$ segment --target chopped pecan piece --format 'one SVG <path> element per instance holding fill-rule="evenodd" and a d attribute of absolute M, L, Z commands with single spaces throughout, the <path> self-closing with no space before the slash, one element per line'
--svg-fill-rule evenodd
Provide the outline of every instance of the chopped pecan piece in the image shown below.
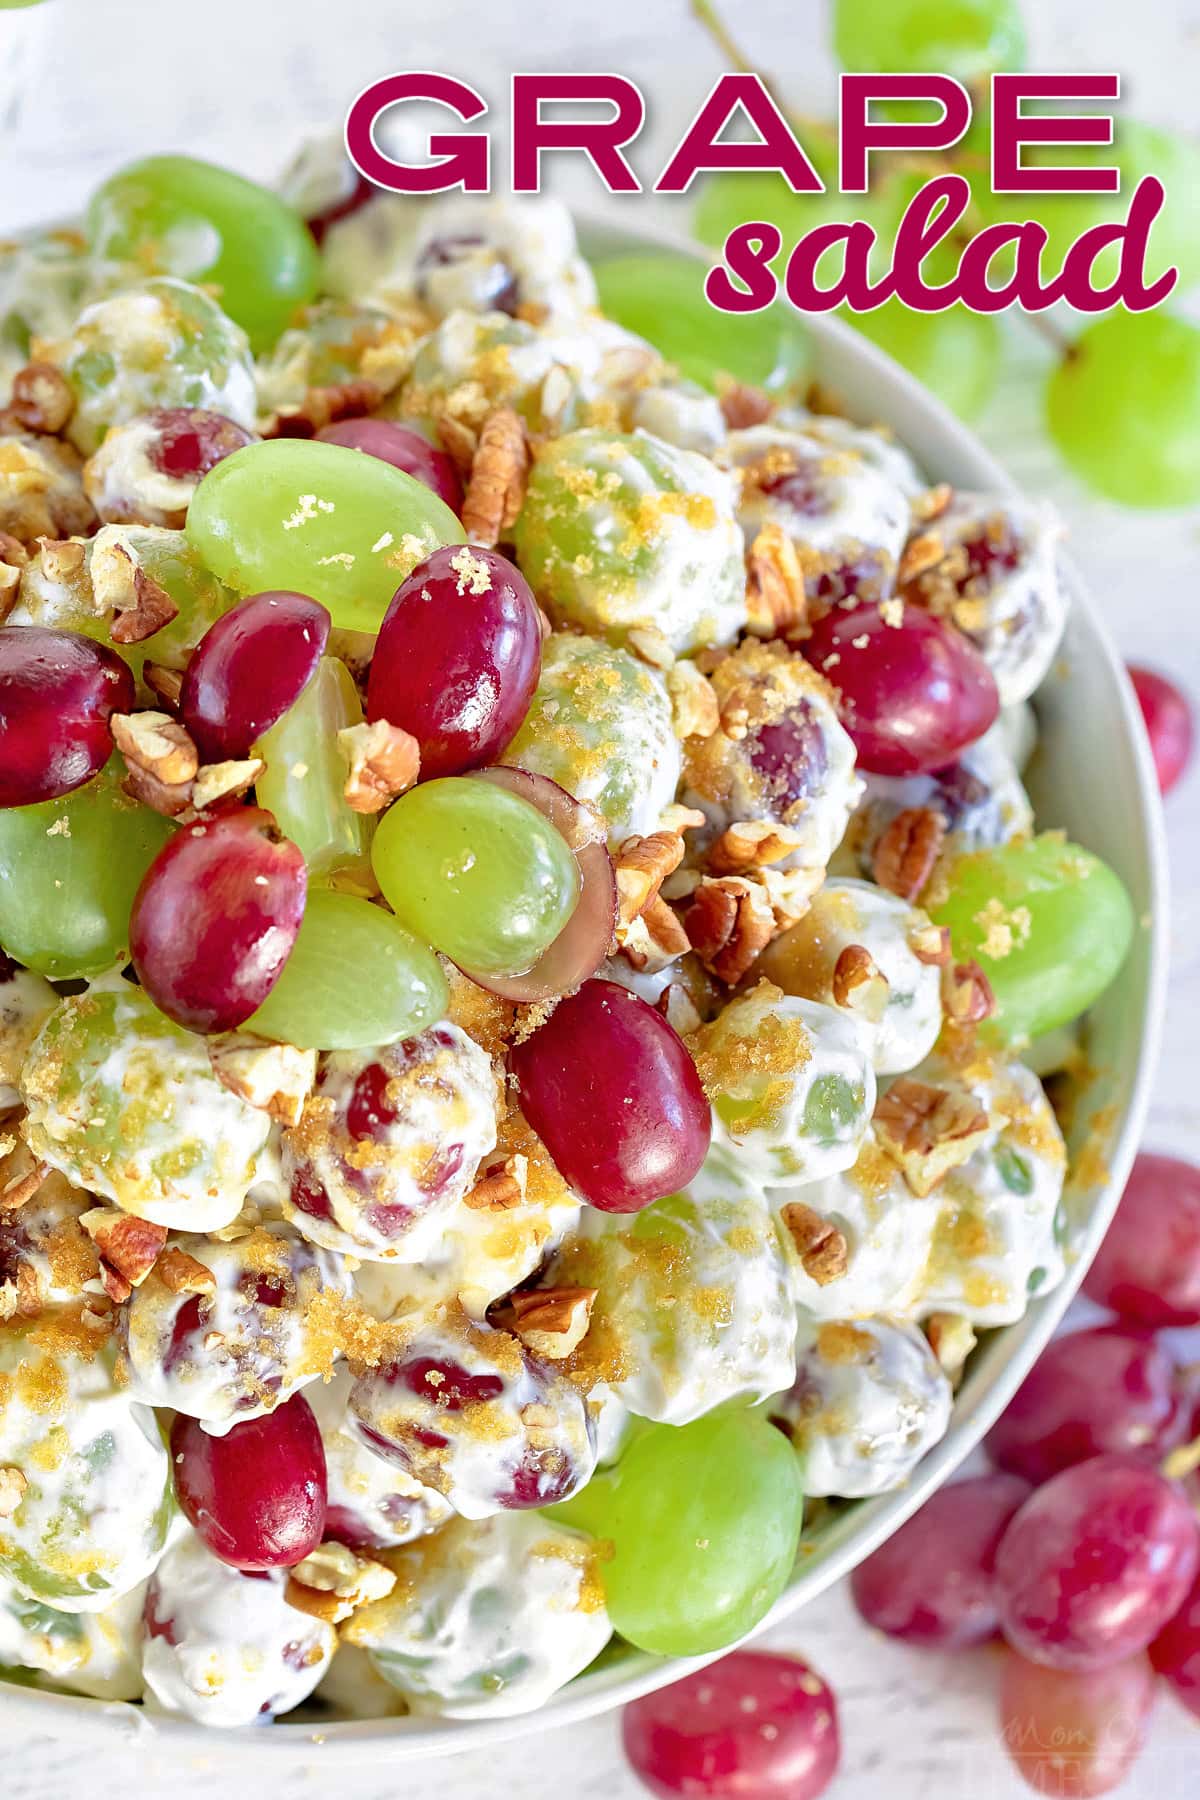
<path fill-rule="evenodd" d="M 281 407 L 269 422 L 264 437 L 311 438 L 330 424 L 368 414 L 378 407 L 384 396 L 379 384 L 370 379 L 359 378 L 342 383 L 308 388 L 300 404 Z"/>
<path fill-rule="evenodd" d="M 115 644 L 141 643 L 174 619 L 180 610 L 167 593 L 137 562 L 125 544 L 102 533 L 96 542 L 91 561 L 91 579 L 97 605 L 101 613 L 113 613 L 109 634 Z"/>
<path fill-rule="evenodd" d="M 75 411 L 75 398 L 72 388 L 59 368 L 47 362 L 33 361 L 17 372 L 13 379 L 8 411 L 11 418 L 21 427 L 37 434 L 56 435 L 62 432 Z"/>
<path fill-rule="evenodd" d="M 905 1075 L 895 1080 L 877 1104 L 874 1117 L 876 1133 L 880 1144 L 898 1165 L 910 1190 L 919 1197 L 926 1197 L 951 1169 L 965 1163 L 985 1139 L 990 1128 L 988 1115 L 971 1094 L 960 1088 L 940 1088 Z"/>
<path fill-rule="evenodd" d="M 631 922 L 642 914 L 648 904 L 657 897 L 664 881 L 682 862 L 685 851 L 684 841 L 680 833 L 660 830 L 646 836 L 632 836 L 624 841 L 614 859 L 619 911 L 618 939 Z"/>
<path fill-rule="evenodd" d="M 930 1315 L 924 1324 L 924 1331 L 934 1355 L 943 1371 L 956 1387 L 959 1383 L 967 1359 L 978 1341 L 970 1322 L 963 1315 L 945 1312 L 937 1312 Z"/>
<path fill-rule="evenodd" d="M 295 1609 L 334 1625 L 342 1623 L 362 1606 L 387 1597 L 396 1585 L 396 1574 L 376 1559 L 360 1555 L 341 1543 L 328 1540 L 289 1570 L 284 1600 Z"/>
<path fill-rule="evenodd" d="M 445 412 L 439 418 L 437 424 L 438 437 L 442 448 L 455 464 L 461 477 L 469 477 L 478 444 L 478 433 L 461 420 Z"/>
<path fill-rule="evenodd" d="M 163 816 L 186 819 L 194 814 L 192 803 L 192 782 L 166 784 L 135 763 L 131 763 L 121 785 L 126 794 Z"/>
<path fill-rule="evenodd" d="M 942 561 L 946 551 L 945 541 L 940 530 L 933 529 L 920 532 L 910 538 L 902 553 L 897 570 L 897 585 L 903 588 L 923 574 L 935 567 Z"/>
<path fill-rule="evenodd" d="M 891 820 L 879 838 L 873 856 L 873 875 L 877 884 L 912 904 L 917 900 L 933 872 L 945 837 L 945 822 L 941 814 L 929 807 L 905 808 Z"/>
<path fill-rule="evenodd" d="M 645 663 L 661 672 L 666 672 L 674 667 L 676 660 L 675 654 L 666 636 L 654 626 L 634 628 L 628 633 L 627 647 Z"/>
<path fill-rule="evenodd" d="M 15 1212 L 30 1201 L 37 1194 L 50 1173 L 49 1164 L 38 1161 L 27 1167 L 28 1153 L 22 1145 L 10 1158 L 6 1158 L 4 1164 L 5 1179 L 0 1189 L 0 1214 Z M 20 1172 L 14 1172 L 17 1167 Z"/>
<path fill-rule="evenodd" d="M 563 1360 L 572 1354 L 587 1333 L 598 1290 L 578 1287 L 561 1287 L 552 1289 L 517 1291 L 489 1314 L 491 1321 L 516 1335 L 534 1355 L 549 1360 Z"/>
<path fill-rule="evenodd" d="M 776 917 L 765 888 L 744 876 L 704 878 L 697 886 L 682 923 L 689 943 L 706 969 L 732 987 L 744 976 L 755 959 L 776 934 Z"/>
<path fill-rule="evenodd" d="M 794 543 L 786 531 L 773 521 L 760 527 L 748 551 L 746 561 L 747 582 L 746 591 L 749 629 L 759 636 L 776 637 L 794 629 L 805 621 L 806 599 L 803 569 Z"/>
<path fill-rule="evenodd" d="M 270 1117 L 291 1127 L 298 1123 L 316 1078 L 317 1052 L 267 1040 L 245 1031 L 207 1040 L 212 1070 L 221 1084 L 251 1106 L 268 1113 Z"/>
<path fill-rule="evenodd" d="M 140 1286 L 147 1278 L 166 1242 L 167 1228 L 108 1207 L 98 1207 L 82 1214 L 79 1223 L 95 1244 L 100 1255 L 103 1269 L 106 1264 L 127 1286 L 125 1295 L 113 1294 L 106 1281 L 106 1290 L 116 1302 L 128 1297 L 128 1288 Z"/>
<path fill-rule="evenodd" d="M 953 499 L 953 489 L 949 484 L 942 482 L 926 490 L 914 500 L 912 507 L 913 518 L 919 523 L 927 524 L 940 517 L 947 511 Z"/>
<path fill-rule="evenodd" d="M 677 737 L 683 740 L 690 737 L 708 738 L 719 728 L 721 721 L 720 705 L 711 682 L 691 660 L 683 659 L 672 664 L 666 675 L 666 686 L 671 703 L 673 728 Z"/>
<path fill-rule="evenodd" d="M 239 797 L 252 787 L 266 766 L 262 758 L 252 757 L 245 759 L 234 759 L 201 766 L 192 784 L 191 803 L 196 810 L 200 811 L 215 804 L 219 800 Z"/>
<path fill-rule="evenodd" d="M 707 863 L 712 873 L 719 875 L 732 875 L 778 863 L 792 853 L 802 841 L 800 833 L 786 825 L 767 820 L 750 820 L 732 823 L 714 843 L 708 854 Z"/>
<path fill-rule="evenodd" d="M 910 932 L 907 941 L 914 957 L 923 965 L 944 968 L 951 962 L 951 935 L 948 927 L 925 923 Z"/>
<path fill-rule="evenodd" d="M 863 945 L 851 944 L 842 949 L 832 970 L 831 991 L 835 1004 L 872 1023 L 878 1023 L 886 1010 L 890 991 L 889 983 Z"/>
<path fill-rule="evenodd" d="M 168 1246 L 160 1254 L 154 1266 L 154 1275 L 174 1294 L 212 1294 L 216 1288 L 216 1280 L 211 1270 L 202 1262 L 174 1246 Z"/>
<path fill-rule="evenodd" d="M 21 1503 L 23 1497 L 28 1485 L 27 1478 L 19 1468 L 12 1465 L 0 1467 L 0 1518 L 11 1518 Z"/>
<path fill-rule="evenodd" d="M 469 541 L 494 548 L 503 532 L 514 524 L 523 504 L 529 469 L 529 448 L 523 421 L 512 407 L 501 407 L 490 413 L 483 424 L 471 466 L 461 517 Z"/>
<path fill-rule="evenodd" d="M 789 1202 L 780 1209 L 780 1217 L 794 1244 L 802 1266 L 811 1279 L 821 1287 L 845 1275 L 848 1265 L 848 1250 L 847 1241 L 842 1231 L 808 1205 L 800 1202 Z"/>
<path fill-rule="evenodd" d="M 719 403 L 726 426 L 731 431 L 740 431 L 766 422 L 773 412 L 773 403 L 767 393 L 759 387 L 730 380 L 720 386 Z"/>
<path fill-rule="evenodd" d="M 977 962 L 971 961 L 946 967 L 942 980 L 942 1002 L 947 1018 L 961 1026 L 974 1026 L 993 1016 L 996 1009 L 994 994 L 989 981 Z"/>
<path fill-rule="evenodd" d="M 189 783 L 197 773 L 199 758 L 195 744 L 183 726 L 168 714 L 148 710 L 129 714 L 115 713 L 111 715 L 110 725 L 115 743 L 130 766 L 135 766 L 166 786 L 176 786 Z"/>
<path fill-rule="evenodd" d="M 464 1197 L 463 1204 L 472 1210 L 501 1211 L 511 1210 L 524 1203 L 527 1183 L 528 1160 L 524 1155 L 516 1154 L 488 1170 Z"/>
<path fill-rule="evenodd" d="M 337 738 L 350 770 L 343 790 L 347 804 L 357 812 L 370 815 L 379 812 L 395 797 L 413 786 L 419 772 L 420 754 L 418 742 L 411 734 L 383 719 L 338 730 Z"/>
<path fill-rule="evenodd" d="M 656 1004 L 658 1010 L 680 1037 L 687 1037 L 700 1028 L 703 1021 L 700 1011 L 688 990 L 681 982 L 672 982 L 663 990 Z"/>
<path fill-rule="evenodd" d="M 621 953 L 634 969 L 647 973 L 658 973 L 691 949 L 688 937 L 676 913 L 660 895 L 656 895 L 643 908 L 640 914 L 623 929 L 620 947 Z"/>
<path fill-rule="evenodd" d="M 29 553 L 16 537 L 0 530 L 0 619 L 4 618 L 16 602 L 21 582 L 22 571 L 29 563 Z"/>
<path fill-rule="evenodd" d="M 182 672 L 147 659 L 143 665 L 142 676 L 144 683 L 156 697 L 171 711 L 177 710 L 180 702 L 183 678 Z"/>

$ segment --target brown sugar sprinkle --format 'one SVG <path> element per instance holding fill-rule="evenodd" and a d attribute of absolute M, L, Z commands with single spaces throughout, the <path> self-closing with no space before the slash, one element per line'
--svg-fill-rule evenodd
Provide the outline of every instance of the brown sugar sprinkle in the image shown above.
<path fill-rule="evenodd" d="M 691 947 L 708 970 L 730 986 L 735 986 L 776 933 L 776 918 L 765 889 L 745 876 L 702 878 L 683 917 L 683 928 Z"/>
<path fill-rule="evenodd" d="M 773 413 L 773 402 L 764 390 L 759 387 L 730 380 L 719 384 L 719 404 L 727 428 L 731 431 L 743 430 L 765 423 Z"/>
<path fill-rule="evenodd" d="M 154 1266 L 154 1275 L 174 1294 L 213 1294 L 216 1290 L 216 1280 L 211 1270 L 202 1262 L 173 1245 L 162 1250 Z"/>
<path fill-rule="evenodd" d="M 845 1275 L 848 1265 L 848 1251 L 847 1240 L 841 1231 L 812 1208 L 801 1202 L 789 1202 L 780 1209 L 780 1217 L 794 1244 L 804 1270 L 815 1283 L 824 1286 Z"/>
<path fill-rule="evenodd" d="M 378 813 L 396 796 L 408 790 L 417 779 L 420 765 L 420 750 L 417 738 L 383 719 L 342 728 L 337 734 L 338 743 L 346 759 L 349 771 L 343 790 L 346 801 L 352 810 L 367 815 Z"/>
<path fill-rule="evenodd" d="M 529 475 L 530 453 L 524 423 L 514 408 L 506 406 L 495 409 L 484 421 L 472 461 L 461 517 L 469 541 L 494 549 L 503 532 L 511 528 L 520 512 Z"/>
<path fill-rule="evenodd" d="M 548 1289 L 516 1291 L 489 1313 L 490 1321 L 517 1336 L 536 1356 L 561 1362 L 573 1354 L 587 1333 L 598 1292 L 596 1288 L 562 1286 Z"/>
<path fill-rule="evenodd" d="M 782 526 L 770 521 L 761 526 L 749 548 L 746 559 L 746 592 L 749 629 L 756 635 L 773 638 L 795 630 L 803 624 L 806 614 L 806 593 L 803 567 L 794 542 Z"/>
<path fill-rule="evenodd" d="M 973 1095 L 963 1089 L 934 1086 L 908 1076 L 898 1077 L 877 1104 L 874 1117 L 876 1136 L 881 1146 L 898 1165 L 910 1190 L 919 1197 L 926 1197 L 951 1170 L 970 1159 L 991 1128 L 988 1116 Z"/>
<path fill-rule="evenodd" d="M 450 994 L 446 1014 L 448 1021 L 459 1026 L 493 1057 L 502 1057 L 506 1052 L 515 1021 L 516 1009 L 514 1003 L 481 988 L 460 972 L 455 965 L 442 962 Z"/>
<path fill-rule="evenodd" d="M 680 832 L 660 830 L 646 836 L 633 835 L 623 842 L 613 861 L 618 895 L 618 939 L 622 929 L 642 914 L 648 904 L 657 897 L 664 881 L 682 863 L 686 847 Z"/>
<path fill-rule="evenodd" d="M 802 841 L 801 834 L 792 827 L 769 820 L 751 820 L 730 824 L 714 843 L 706 859 L 709 870 L 716 875 L 732 875 L 778 863 L 793 852 Z"/>
<path fill-rule="evenodd" d="M 19 426 L 36 434 L 56 435 L 62 432 L 76 410 L 73 390 L 63 374 L 54 364 L 34 360 L 17 372 L 13 379 L 7 415 Z"/>
<path fill-rule="evenodd" d="M 872 873 L 877 884 L 910 903 L 917 901 L 933 872 L 945 838 L 946 828 L 942 815 L 930 807 L 905 808 L 893 818 L 880 836 L 874 852 Z"/>

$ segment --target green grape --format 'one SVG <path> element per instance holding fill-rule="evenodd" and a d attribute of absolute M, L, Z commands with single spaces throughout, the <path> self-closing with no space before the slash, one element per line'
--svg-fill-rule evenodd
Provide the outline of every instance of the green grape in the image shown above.
<path fill-rule="evenodd" d="M 110 427 L 125 423 L 152 408 L 190 406 L 221 412 L 246 428 L 253 428 L 257 404 L 247 336 L 207 293 L 178 279 L 154 278 L 86 307 L 68 336 L 45 346 L 46 358 L 59 366 L 75 394 L 76 407 L 67 431 L 72 441 L 85 456 L 94 452 Z"/>
<path fill-rule="evenodd" d="M 337 870 L 360 868 L 364 874 L 375 820 L 351 809 L 344 796 L 348 765 L 336 738 L 337 731 L 363 722 L 362 706 L 351 674 L 340 658 L 322 657 L 315 674 L 291 708 L 254 746 L 254 753 L 264 759 L 267 766 L 255 785 L 258 802 L 274 814 L 282 833 L 300 847 L 312 876 L 327 877 Z"/>
<path fill-rule="evenodd" d="M 353 895 L 310 888 L 299 934 L 283 970 L 266 1001 L 246 1023 L 245 1030 L 303 1048 L 349 1049 L 386 1044 L 415 1035 L 444 1016 L 448 995 L 446 980 L 438 958 L 382 908 Z"/>
<path fill-rule="evenodd" d="M 1002 346 L 1001 333 L 995 317 L 972 312 L 958 304 L 941 313 L 928 314 L 913 311 L 896 299 L 869 313 L 840 312 L 839 316 L 898 362 L 947 407 L 966 420 L 976 417 L 989 399 L 997 378 Z"/>
<path fill-rule="evenodd" d="M 684 377 L 715 390 L 721 377 L 774 390 L 795 390 L 805 377 L 808 359 L 807 335 L 797 314 L 782 304 L 749 315 L 724 314 L 712 307 L 704 295 L 702 267 L 693 260 L 668 254 L 639 254 L 600 262 L 594 267 L 601 309 L 623 327 L 647 339 Z M 742 220 L 755 216 L 743 211 Z"/>
<path fill-rule="evenodd" d="M 798 1461 L 787 1440 L 760 1411 L 722 1410 L 682 1427 L 647 1425 L 632 1439 L 617 1467 L 598 1473 L 578 1496 L 548 1513 L 613 1544 L 613 1556 L 602 1566 L 608 1609 L 615 1630 L 640 1649 L 668 1655 L 696 1655 L 719 1649 L 751 1631 L 780 1595 L 793 1568 L 804 1511 Z"/>
<path fill-rule="evenodd" d="M 119 786 L 126 772 L 121 758 L 115 754 L 104 770 L 85 785 L 56 800 L 0 811 L 0 943 L 13 958 L 53 979 L 92 977 L 114 966 L 127 948 L 130 909 L 142 875 L 174 829 L 171 822 L 126 796 Z"/>
<path fill-rule="evenodd" d="M 510 976 L 529 970 L 564 928 L 579 899 L 579 867 L 562 837 L 531 804 L 490 783 L 460 776 L 422 783 L 394 803 L 382 819 L 374 841 L 371 859 L 382 890 L 396 915 L 419 938 L 434 945 L 466 971 L 483 976 Z"/>
<path fill-rule="evenodd" d="M 956 960 L 978 962 L 994 992 L 998 1010 L 984 1030 L 991 1039 L 1012 1045 L 1022 1044 L 1077 1017 L 1095 1001 L 1117 974 L 1131 945 L 1134 923 L 1132 904 L 1122 882 L 1098 857 L 1053 832 L 960 856 L 949 868 L 947 897 L 929 911 L 936 923 L 949 926 Z"/>
<path fill-rule="evenodd" d="M 464 542 L 463 528 L 450 510 L 424 484 L 379 459 L 333 444 L 291 438 L 249 444 L 218 463 L 200 483 L 188 512 L 187 536 L 210 570 L 242 594 L 282 588 L 304 593 L 326 605 L 339 629 L 375 633 L 395 590 L 416 565 L 441 545 Z"/>
<path fill-rule="evenodd" d="M 288 324 L 296 309 L 316 296 L 321 263 L 315 242 L 302 220 L 276 194 L 224 168 L 185 156 L 167 155 L 144 159 L 117 172 L 93 195 L 88 210 L 89 237 L 96 255 L 212 287 L 226 312 L 246 331 L 256 352 L 271 346 Z"/>
<path fill-rule="evenodd" d="M 1022 68 L 1026 52 L 1025 35 L 1017 0 L 833 0 L 834 52 L 843 69 L 905 73 L 944 72 L 968 83 L 996 71 Z"/>
<path fill-rule="evenodd" d="M 364 362 L 370 367 L 370 380 L 381 396 L 393 390 L 408 369 L 411 354 L 408 331 L 383 309 L 348 301 L 324 299 L 303 310 L 292 327 L 284 332 L 268 357 L 260 357 L 255 370 L 261 411 L 266 414 L 301 405 L 310 388 L 335 386 L 364 378 Z"/>
<path fill-rule="evenodd" d="M 1050 377 L 1046 398 L 1047 421 L 1051 436 L 1074 472 L 1098 492 L 1128 506 L 1149 508 L 1190 506 L 1200 502 L 1200 327 L 1160 311 L 1132 314 L 1117 309 L 1088 326 Z"/>

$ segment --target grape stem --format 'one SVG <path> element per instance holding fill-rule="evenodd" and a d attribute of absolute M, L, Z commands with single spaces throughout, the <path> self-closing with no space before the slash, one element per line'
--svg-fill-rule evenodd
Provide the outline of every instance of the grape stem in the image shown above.
<path fill-rule="evenodd" d="M 1058 360 L 1065 363 L 1073 359 L 1077 353 L 1076 347 L 1063 330 L 1044 313 L 1033 313 L 1020 311 L 1019 315 L 1029 327 L 1047 343 L 1054 352 Z"/>
<path fill-rule="evenodd" d="M 796 130 L 827 137 L 831 128 L 824 122 L 795 113 L 783 101 L 774 80 L 756 67 L 741 49 L 712 0 L 690 0 L 691 13 L 711 38 L 732 69 L 740 73 L 757 75 L 777 107 Z"/>

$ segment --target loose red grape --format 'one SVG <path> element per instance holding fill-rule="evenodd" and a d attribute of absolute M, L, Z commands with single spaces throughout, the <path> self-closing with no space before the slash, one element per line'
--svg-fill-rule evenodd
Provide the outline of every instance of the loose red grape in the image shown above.
<path fill-rule="evenodd" d="M 1068 1467 L 1107 1452 L 1146 1452 L 1156 1456 L 1179 1440 L 1186 1424 L 1186 1411 L 1176 1387 L 1177 1367 L 1169 1351 L 1146 1334 L 1106 1325 L 1052 1341 L 986 1440 L 988 1450 L 996 1464 L 1038 1484 Z"/>
<path fill-rule="evenodd" d="M 291 708 L 314 674 L 327 644 L 331 623 L 327 608 L 301 594 L 285 591 L 267 591 L 241 601 L 211 624 L 193 653 L 184 675 L 180 698 L 181 717 L 206 761 L 245 757 L 255 741 Z"/>
<path fill-rule="evenodd" d="M 687 1185 L 702 1165 L 711 1137 L 711 1111 L 692 1059 L 679 1036 L 658 1012 L 632 993 L 607 980 L 591 980 L 559 1003 L 547 1021 L 511 1051 L 511 1067 L 518 1083 L 522 1112 L 542 1139 L 564 1178 L 591 1204 L 604 1211 L 631 1213 Z"/>
<path fill-rule="evenodd" d="M 416 431 L 392 421 L 374 418 L 355 418 L 330 424 L 316 434 L 320 440 L 359 450 L 386 462 L 424 483 L 457 515 L 462 512 L 463 488 L 456 467 L 449 457 Z"/>
<path fill-rule="evenodd" d="M 1200 1168 L 1175 1158 L 1145 1152 L 1137 1157 L 1117 1212 L 1083 1283 L 1085 1293 L 1126 1319 L 1154 1328 L 1200 1324 Z"/>
<path fill-rule="evenodd" d="M 1198 1557 L 1197 1523 L 1180 1489 L 1132 1457 L 1107 1455 L 1079 1464 L 1055 1476 L 1024 1504 L 1005 1531 L 996 1556 L 996 1592 L 1001 1628 L 1014 1649 L 1048 1667 L 1082 1670 L 1100 1668 L 1144 1650 L 1181 1605 L 1196 1572 Z"/>
<path fill-rule="evenodd" d="M 999 701 L 995 680 L 984 659 L 955 627 L 915 606 L 905 606 L 897 623 L 889 623 L 880 607 L 864 603 L 846 611 L 837 606 L 817 622 L 802 649 L 809 660 L 840 692 L 840 715 L 857 748 L 859 768 L 875 774 L 905 776 L 944 768 L 987 730 L 997 717 Z"/>
<path fill-rule="evenodd" d="M 156 408 L 145 416 L 159 435 L 148 444 L 146 453 L 151 465 L 161 473 L 178 480 L 198 481 L 225 457 L 254 440 L 250 433 L 223 414 L 192 407 Z"/>
<path fill-rule="evenodd" d="M 1191 707 L 1186 697 L 1177 686 L 1161 674 L 1142 666 L 1128 665 L 1128 672 L 1143 716 L 1160 789 L 1163 795 L 1168 794 L 1183 774 L 1191 759 L 1194 734 Z"/>
<path fill-rule="evenodd" d="M 81 786 L 101 770 L 112 753 L 111 713 L 131 710 L 136 693 L 132 672 L 114 651 L 77 633 L 30 626 L 0 627 L 0 807 L 15 807 L 58 798 Z"/>
<path fill-rule="evenodd" d="M 664 1800 L 817 1800 L 835 1776 L 841 1755 L 836 1702 L 827 1684 L 801 1658 L 758 1651 L 736 1651 L 713 1665 L 629 1704 L 623 1714 L 622 1731 L 625 1754 L 641 1782 Z"/>
<path fill-rule="evenodd" d="M 1144 1743 L 1155 1696 L 1154 1672 L 1144 1655 L 1085 1672 L 1050 1669 L 1010 1652 L 1006 1658 L 999 1698 L 1004 1745 L 1019 1774 L 1035 1791 L 1064 1800 L 1093 1800 L 1121 1784 Z"/>
<path fill-rule="evenodd" d="M 437 550 L 400 585 L 382 621 L 370 670 L 366 713 L 371 721 L 385 719 L 413 734 L 419 740 L 423 778 L 456 775 L 493 761 L 516 734 L 528 710 L 541 666 L 541 630 L 537 605 L 521 572 L 495 551 L 453 544 Z"/>
<path fill-rule="evenodd" d="M 237 1028 L 260 1006 L 276 982 L 298 934 L 306 898 L 306 868 L 298 847 L 278 835 L 272 815 L 260 809 L 238 807 L 179 830 L 150 864 L 135 897 L 130 924 L 130 950 L 141 984 L 161 1011 L 191 1030 L 213 1033 Z"/>
<path fill-rule="evenodd" d="M 1150 1655 L 1153 1665 L 1171 1685 L 1177 1697 L 1187 1709 L 1200 1718 L 1200 1581 L 1196 1582 L 1182 1606 L 1150 1647 Z"/>
<path fill-rule="evenodd" d="M 178 1413 L 171 1429 L 170 1446 L 175 1489 L 182 1511 L 209 1549 L 219 1559 L 245 1571 L 295 1566 L 323 1540 L 326 1515 L 326 1461 L 319 1425 L 306 1400 L 298 1393 L 263 1417 L 235 1425 L 223 1436 L 212 1435 L 197 1420 Z"/>
<path fill-rule="evenodd" d="M 999 1472 L 966 1479 L 938 1491 L 873 1554 L 858 1565 L 851 1575 L 851 1593 L 862 1618 L 881 1632 L 920 1647 L 956 1649 L 985 1642 L 997 1633 L 999 1622 L 993 1582 L 996 1551 L 1007 1525 L 1032 1491 L 1028 1483 L 1014 1475 Z"/>

